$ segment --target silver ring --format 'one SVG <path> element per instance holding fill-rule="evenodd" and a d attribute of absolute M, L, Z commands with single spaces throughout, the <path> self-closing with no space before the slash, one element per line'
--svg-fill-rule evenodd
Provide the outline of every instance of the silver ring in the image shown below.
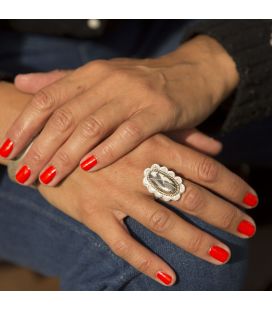
<path fill-rule="evenodd" d="M 156 198 L 160 198 L 166 201 L 174 200 L 175 201 L 179 200 L 181 196 L 185 191 L 185 187 L 183 181 L 181 177 L 175 175 L 173 171 L 168 170 L 168 168 L 164 166 L 162 167 L 157 164 L 153 164 L 151 167 L 144 170 L 144 176 L 143 183 L 150 193 L 153 193 Z"/>

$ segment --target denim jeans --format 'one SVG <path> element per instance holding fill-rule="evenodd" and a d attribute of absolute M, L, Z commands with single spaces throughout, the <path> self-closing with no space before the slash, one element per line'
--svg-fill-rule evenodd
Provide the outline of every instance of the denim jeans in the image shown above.
<path fill-rule="evenodd" d="M 163 286 L 137 271 L 126 262 L 113 254 L 107 245 L 96 234 L 68 216 L 64 214 L 45 201 L 37 191 L 30 188 L 22 187 L 8 180 L 5 167 L 1 167 L 0 176 L 0 258 L 29 268 L 47 276 L 56 276 L 60 278 L 62 290 L 238 290 L 242 287 L 247 265 L 247 242 L 239 238 L 219 230 L 193 217 L 180 212 L 179 215 L 195 225 L 215 236 L 231 247 L 232 257 L 228 264 L 221 266 L 216 266 L 197 258 L 166 240 L 157 236 L 131 218 L 127 218 L 126 223 L 132 235 L 173 267 L 178 277 L 176 284 L 171 287 Z M 58 68 L 70 68 L 77 67 L 93 59 L 126 56 L 133 57 L 156 56 L 175 49 L 181 42 L 183 24 L 168 30 L 157 26 L 151 31 L 150 37 L 141 35 L 141 44 L 130 39 L 134 34 L 137 38 L 137 26 L 132 22 L 123 34 L 103 40 L 85 40 L 28 34 L 0 33 L 0 69 L 4 69 L 15 73 L 20 72 L 43 71 Z M 161 37 L 160 32 L 162 28 L 167 34 L 159 44 L 152 44 L 152 38 Z"/>

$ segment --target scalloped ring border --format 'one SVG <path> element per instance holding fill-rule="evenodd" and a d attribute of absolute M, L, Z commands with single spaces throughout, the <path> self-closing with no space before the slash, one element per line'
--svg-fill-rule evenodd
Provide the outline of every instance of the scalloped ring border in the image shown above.
<path fill-rule="evenodd" d="M 181 177 L 175 175 L 175 173 L 164 166 L 161 167 L 161 166 L 157 164 L 153 164 L 151 167 L 144 170 L 144 175 L 143 184 L 147 189 L 150 193 L 155 194 L 153 195 L 157 198 L 163 199 L 165 201 L 172 201 L 170 200 L 176 201 L 180 199 L 182 194 L 183 193 L 184 193 L 186 189 L 183 183 L 183 181 Z M 162 191 L 157 188 L 154 187 L 149 181 L 149 175 L 152 170 L 155 171 L 159 171 L 168 178 L 172 180 L 175 184 L 177 188 L 177 190 L 173 193 L 166 194 Z"/>

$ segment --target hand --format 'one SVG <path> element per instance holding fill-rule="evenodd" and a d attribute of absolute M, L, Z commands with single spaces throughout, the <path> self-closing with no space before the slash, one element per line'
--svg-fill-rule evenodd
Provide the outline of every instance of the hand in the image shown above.
<path fill-rule="evenodd" d="M 147 138 L 158 132 L 164 132 L 181 128 L 191 128 L 198 124 L 210 115 L 224 98 L 233 90 L 238 80 L 233 62 L 223 48 L 212 39 L 201 36 L 192 40 L 174 52 L 158 59 L 133 60 L 129 59 L 118 59 L 107 61 L 94 61 L 76 70 L 64 75 L 56 81 L 38 91 L 25 110 L 6 134 L 11 152 L 6 155 L 12 158 L 18 154 L 34 136 L 41 132 L 34 142 L 24 160 L 29 177 L 25 184 L 29 184 L 35 180 L 41 172 L 40 181 L 54 186 L 73 170 L 81 160 L 81 167 L 85 170 L 95 170 L 109 165 L 130 151 Z M 19 76 L 16 85 L 21 85 Z M 42 84 L 38 80 L 37 85 Z"/>
<path fill-rule="evenodd" d="M 144 169 L 156 162 L 165 165 L 183 177 L 186 190 L 179 201 L 169 203 L 182 211 L 195 216 L 210 224 L 228 232 L 243 238 L 251 237 L 255 231 L 254 221 L 247 215 L 234 206 L 234 203 L 242 207 L 248 207 L 245 197 L 252 197 L 256 194 L 243 180 L 212 159 L 191 149 L 176 143 L 162 135 L 156 135 L 143 143 L 121 159 L 108 167 L 90 174 L 85 174 L 79 167 L 71 174 L 57 187 L 40 186 L 40 191 L 51 203 L 66 213 L 84 224 L 97 234 L 107 243 L 114 253 L 122 258 L 141 272 L 162 284 L 171 285 L 175 284 L 175 273 L 169 265 L 133 238 L 129 233 L 123 220 L 129 215 L 157 235 L 167 239 L 192 254 L 213 264 L 220 265 L 225 263 L 231 258 L 230 249 L 214 237 L 187 222 L 164 206 L 158 203 L 142 184 Z"/>
<path fill-rule="evenodd" d="M 210 224 L 241 237 L 253 236 L 255 229 L 255 225 L 253 220 L 233 205 L 236 204 L 242 207 L 252 207 L 257 205 L 257 198 L 255 192 L 242 180 L 220 164 L 208 157 L 176 143 L 161 135 L 156 135 L 146 141 L 122 159 L 110 166 L 91 175 L 84 173 L 78 168 L 57 187 L 47 187 L 40 184 L 39 191 L 48 201 L 64 212 L 96 232 L 110 247 L 116 254 L 126 260 L 136 268 L 152 278 L 158 281 L 157 274 L 159 270 L 170 276 L 160 275 L 169 286 L 175 283 L 175 273 L 164 261 L 137 242 L 130 236 L 123 221 L 127 214 L 132 217 L 160 236 L 167 239 L 195 255 L 215 264 L 226 263 L 230 256 L 230 249 L 215 238 L 188 223 L 166 208 L 155 201 L 142 184 L 143 170 L 155 162 L 167 165 L 171 169 L 175 169 L 177 174 L 185 178 L 186 191 L 180 200 L 171 204 L 182 211 L 196 216 Z M 30 99 L 30 95 L 24 95 L 16 90 L 13 86 L 6 83 L 0 83 L 1 112 L 0 117 L 0 136 L 10 125 L 19 114 Z M 184 138 L 190 143 L 194 143 L 199 139 L 201 147 L 214 152 L 217 143 L 198 133 L 193 133 L 187 137 L 183 134 L 175 133 L 175 137 L 182 142 Z M 221 247 L 221 251 L 215 251 L 214 245 Z M 106 196 L 103 189 L 109 189 Z M 0 158 L 0 163 L 7 163 Z"/>

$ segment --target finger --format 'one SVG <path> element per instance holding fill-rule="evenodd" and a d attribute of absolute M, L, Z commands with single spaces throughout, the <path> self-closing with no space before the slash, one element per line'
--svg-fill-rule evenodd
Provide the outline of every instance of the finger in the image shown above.
<path fill-rule="evenodd" d="M 191 147 L 201 152 L 203 152 L 212 155 L 218 155 L 222 150 L 223 146 L 221 142 L 207 135 L 200 132 L 199 130 L 195 129 L 190 129 L 186 130 L 180 130 L 172 132 L 166 135 L 169 136 L 169 137 L 177 142 L 182 143 Z"/>
<path fill-rule="evenodd" d="M 162 118 L 155 119 L 154 111 L 148 110 L 150 109 L 146 109 L 136 114 L 120 125 L 112 135 L 105 140 L 95 148 L 82 159 L 80 163 L 80 167 L 84 170 L 89 172 L 98 170 L 111 164 L 129 152 L 133 149 L 139 144 L 150 136 L 156 132 L 160 131 L 163 126 L 163 122 Z"/>
<path fill-rule="evenodd" d="M 130 206 L 133 205 L 133 208 L 129 207 L 123 210 L 130 216 L 141 223 L 151 231 L 175 244 L 186 251 L 202 259 L 214 264 L 219 265 L 226 263 L 230 258 L 230 249 L 224 244 L 212 236 L 187 222 L 170 210 L 154 201 L 153 198 L 149 198 L 145 197 L 137 197 L 137 199 L 133 198 L 129 202 Z"/>
<path fill-rule="evenodd" d="M 23 92 L 34 94 L 43 88 L 50 85 L 51 84 L 64 77 L 68 74 L 72 72 L 72 70 L 54 70 L 54 71 L 43 73 L 38 73 L 18 74 L 16 77 L 14 83 L 17 89 L 18 89 Z"/>
<path fill-rule="evenodd" d="M 125 108 L 121 102 L 113 102 L 104 105 L 86 118 L 83 119 L 66 142 L 60 147 L 40 174 L 40 181 L 46 185 L 55 186 L 67 175 L 75 168 L 77 167 L 80 160 L 88 151 L 107 136 L 126 119 L 129 112 L 129 107 Z M 119 110 L 119 114 L 115 112 Z"/>
<path fill-rule="evenodd" d="M 205 187 L 218 194 L 230 201 L 246 208 L 250 208 L 255 207 L 258 203 L 258 198 L 256 192 L 245 181 L 215 160 L 207 156 L 168 139 L 167 140 L 164 147 L 160 150 L 162 151 L 154 153 L 154 157 L 157 156 L 157 160 L 163 162 L 163 164 L 170 168 L 175 170 L 177 173 L 185 178 Z"/>
<path fill-rule="evenodd" d="M 39 174 L 53 156 L 54 160 L 46 168 L 47 172 L 41 180 L 49 182 L 49 178 L 53 179 L 58 174 L 57 179 L 62 175 L 57 172 L 68 173 L 79 163 L 80 159 L 88 150 L 88 140 L 92 135 L 96 138 L 98 130 L 100 133 L 100 128 L 97 127 L 100 123 L 100 119 L 92 118 L 88 118 L 88 123 L 85 119 L 87 114 L 91 114 L 101 107 L 105 102 L 105 95 L 96 89 L 91 88 L 89 91 L 69 101 L 54 111 L 41 132 L 33 142 L 27 153 L 18 165 L 16 176 L 17 181 L 21 184 L 28 185 L 32 184 L 36 179 Z M 65 140 L 70 141 L 69 138 L 76 129 L 81 120 L 84 123 L 79 127 L 83 130 L 79 134 L 74 144 L 68 143 L 69 149 L 61 145 L 66 145 Z M 85 148 L 85 153 L 77 155 L 77 160 L 75 163 L 75 154 L 80 153 L 80 146 Z M 22 171 L 27 170 L 28 171 L 27 178 Z M 106 124 L 111 124 L 111 119 L 108 119 Z M 108 116 L 106 111 L 106 116 Z"/>
<path fill-rule="evenodd" d="M 170 286 L 175 283 L 176 279 L 174 271 L 160 258 L 138 242 L 130 235 L 125 227 L 113 215 L 103 214 L 99 217 L 103 219 L 103 225 L 98 225 L 94 230 L 93 220 L 89 227 L 96 232 L 108 245 L 115 254 L 123 259 L 140 272 L 163 285 Z"/>
<path fill-rule="evenodd" d="M 99 65 L 97 70 L 97 63 L 92 67 L 88 64 L 87 70 L 83 66 L 81 70 L 76 70 L 37 92 L 24 110 L 10 128 L 5 136 L 5 142 L 2 144 L 8 143 L 10 147 L 4 154 L 8 159 L 14 158 L 41 130 L 47 120 L 53 112 L 55 110 L 67 101 L 81 94 L 94 85 L 99 82 L 106 72 L 106 67 Z M 93 68 L 95 74 L 91 75 L 90 67 Z"/>
<path fill-rule="evenodd" d="M 204 221 L 222 230 L 243 238 L 248 238 L 253 236 L 256 230 L 256 226 L 253 219 L 240 210 L 235 206 L 210 192 L 204 188 L 186 180 L 184 182 L 186 190 L 182 195 L 180 200 L 176 201 L 171 201 L 170 204 L 191 215 L 195 216 Z"/>

